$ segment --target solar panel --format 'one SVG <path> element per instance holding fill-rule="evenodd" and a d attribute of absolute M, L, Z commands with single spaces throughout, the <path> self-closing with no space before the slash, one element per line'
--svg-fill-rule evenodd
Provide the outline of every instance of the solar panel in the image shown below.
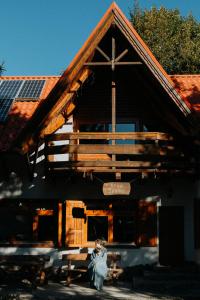
<path fill-rule="evenodd" d="M 17 93 L 19 89 L 22 84 L 23 81 L 21 80 L 6 80 L 2 82 L 0 86 L 0 99 L 11 99 L 15 98 Z"/>
<path fill-rule="evenodd" d="M 18 95 L 17 94 L 17 98 L 32 98 L 34 99 L 39 98 L 40 95 L 45 82 L 45 80 L 26 80 L 23 85 Z"/>
<path fill-rule="evenodd" d="M 8 115 L 8 113 L 14 100 L 15 99 L 0 99 L 0 122 L 5 122 Z"/>

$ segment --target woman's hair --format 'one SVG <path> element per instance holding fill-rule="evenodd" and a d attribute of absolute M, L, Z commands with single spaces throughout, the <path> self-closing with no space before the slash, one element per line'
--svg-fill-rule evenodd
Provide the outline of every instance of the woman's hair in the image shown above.
<path fill-rule="evenodd" d="M 96 238 L 95 243 L 97 243 L 104 247 L 106 243 L 107 242 L 103 239 L 97 239 Z"/>

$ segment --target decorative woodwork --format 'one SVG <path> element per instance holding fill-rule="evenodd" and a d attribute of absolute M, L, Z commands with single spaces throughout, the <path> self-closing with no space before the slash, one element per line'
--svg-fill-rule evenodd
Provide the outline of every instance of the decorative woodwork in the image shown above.
<path fill-rule="evenodd" d="M 77 172 L 109 172 L 136 173 L 145 172 L 150 173 L 155 172 L 164 173 L 172 171 L 173 172 L 192 172 L 195 164 L 190 162 L 186 154 L 178 147 L 176 142 L 172 136 L 168 134 L 160 132 L 141 132 L 121 133 L 111 132 L 113 133 L 103 132 L 98 133 L 90 132 L 77 132 L 73 133 L 46 135 L 45 142 L 46 164 L 47 170 L 54 170 L 58 171 L 67 170 L 74 170 Z M 50 161 L 49 156 L 50 158 L 53 154 L 56 160 L 56 155 L 68 153 L 73 154 L 73 158 L 68 161 Z M 79 144 L 80 140 L 89 141 L 102 140 L 104 144 Z M 69 140 L 69 144 L 65 145 L 54 145 L 53 142 L 60 140 Z M 117 140 L 122 140 L 124 144 L 108 144 L 109 141 L 115 141 Z M 133 140 L 133 144 L 126 144 L 126 140 Z M 112 155 L 117 156 L 117 159 L 112 159 Z"/>

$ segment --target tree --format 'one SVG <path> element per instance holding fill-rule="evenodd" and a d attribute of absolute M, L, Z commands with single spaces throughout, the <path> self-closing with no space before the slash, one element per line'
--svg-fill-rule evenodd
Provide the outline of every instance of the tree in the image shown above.
<path fill-rule="evenodd" d="M 136 30 L 149 47 L 155 56 L 168 74 L 185 74 L 189 73 L 191 74 L 200 73 L 200 24 L 191 14 L 186 17 L 181 16 L 178 9 L 167 9 L 163 7 L 157 8 L 153 7 L 149 10 L 140 8 L 138 1 L 135 1 L 133 7 L 130 11 L 130 20 Z"/>
<path fill-rule="evenodd" d="M 4 61 L 0 66 L 0 77 L 2 75 L 3 71 L 5 71 L 4 65 Z"/>

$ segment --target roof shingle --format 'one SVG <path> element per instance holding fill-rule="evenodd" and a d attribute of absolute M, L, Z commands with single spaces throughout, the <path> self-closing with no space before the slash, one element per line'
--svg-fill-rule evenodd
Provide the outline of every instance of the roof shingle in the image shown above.
<path fill-rule="evenodd" d="M 45 80 L 45 85 L 38 101 L 29 101 L 31 100 L 26 101 L 26 99 L 22 101 L 14 101 L 12 106 L 9 112 L 8 117 L 6 122 L 0 125 L 0 137 L 1 135 L 0 144 L 0 151 L 7 151 L 12 143 L 24 127 L 33 114 L 39 103 L 45 99 L 49 93 L 53 88 L 59 79 L 59 76 L 0 76 L 0 80 Z"/>

